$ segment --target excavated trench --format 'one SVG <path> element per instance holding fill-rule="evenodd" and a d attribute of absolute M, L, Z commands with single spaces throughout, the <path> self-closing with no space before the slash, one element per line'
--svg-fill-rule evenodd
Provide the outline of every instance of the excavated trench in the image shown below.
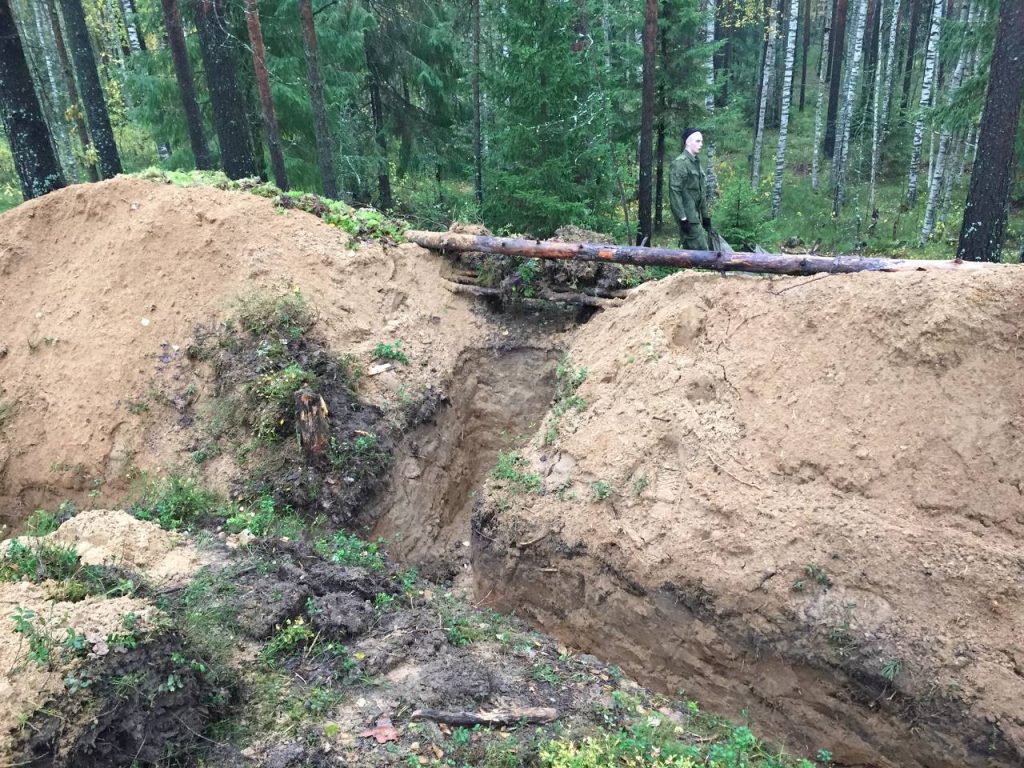
<path fill-rule="evenodd" d="M 502 450 L 510 451 L 532 434 L 550 406 L 555 387 L 555 364 L 560 354 L 555 349 L 538 346 L 517 348 L 509 351 L 475 350 L 464 354 L 456 366 L 453 382 L 442 407 L 429 422 L 423 424 L 406 437 L 396 453 L 390 485 L 378 499 L 369 518 L 376 521 L 372 536 L 386 538 L 392 556 L 416 565 L 424 575 L 443 582 L 466 572 L 470 561 L 470 521 L 478 492 Z"/>
<path fill-rule="evenodd" d="M 800 637 L 762 638 L 742 615 L 719 616 L 712 596 L 701 585 L 669 584 L 654 589 L 613 568 L 597 554 L 567 545 L 556 534 L 525 550 L 506 535 L 515 521 L 491 519 L 494 511 L 477 502 L 482 488 L 500 453 L 524 444 L 547 414 L 555 389 L 556 350 L 537 345 L 504 352 L 477 350 L 462 355 L 442 409 L 406 437 L 395 456 L 390 485 L 375 502 L 373 535 L 387 538 L 392 556 L 418 567 L 425 576 L 475 589 L 478 600 L 501 611 L 516 613 L 539 629 L 619 666 L 651 688 L 668 692 L 686 691 L 710 708 L 734 718 L 749 717 L 765 738 L 796 754 L 810 756 L 827 747 L 838 765 L 940 768 L 967 765 L 1015 766 L 1018 752 L 990 721 L 976 720 L 947 701 L 924 703 L 894 694 L 881 680 L 848 674 L 828 664 L 809 662 Z"/>

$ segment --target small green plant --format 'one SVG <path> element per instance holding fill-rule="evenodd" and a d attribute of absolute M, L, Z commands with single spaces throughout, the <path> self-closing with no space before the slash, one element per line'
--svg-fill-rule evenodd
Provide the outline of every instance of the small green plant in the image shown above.
<path fill-rule="evenodd" d="M 586 381 L 588 373 L 586 368 L 574 366 L 570 356 L 564 356 L 556 366 L 556 388 L 552 412 L 556 419 L 560 417 L 571 410 L 583 411 L 586 407 L 586 401 L 577 394 L 577 390 Z"/>
<path fill-rule="evenodd" d="M 373 359 L 384 360 L 392 360 L 408 365 L 410 361 L 408 356 L 402 349 L 402 340 L 397 340 L 391 343 L 380 342 L 373 349 L 371 355 Z"/>
<path fill-rule="evenodd" d="M 532 665 L 531 670 L 531 676 L 538 681 L 545 682 L 551 685 L 556 686 L 560 685 L 562 681 L 560 676 L 556 669 L 550 664 L 545 662 L 537 662 Z"/>
<path fill-rule="evenodd" d="M 2 432 L 13 419 L 16 415 L 18 410 L 18 406 L 17 402 L 9 400 L 0 400 L 0 432 Z"/>
<path fill-rule="evenodd" d="M 30 516 L 26 522 L 26 533 L 30 536 L 37 537 L 41 537 L 53 532 L 59 527 L 60 523 L 58 516 L 44 509 L 38 509 Z"/>
<path fill-rule="evenodd" d="M 41 617 L 32 609 L 17 606 L 11 617 L 13 621 L 15 633 L 22 635 L 28 641 L 28 659 L 40 666 L 49 666 L 53 647 L 53 640 L 45 628 L 46 620 Z"/>
<path fill-rule="evenodd" d="M 832 586 L 832 582 L 826 571 L 816 564 L 808 564 L 805 569 L 805 573 L 819 585 L 821 586 L 828 587 Z"/>
<path fill-rule="evenodd" d="M 316 318 L 315 313 L 308 305 L 297 288 L 274 295 L 256 292 L 238 299 L 235 316 L 240 328 L 253 336 L 275 336 L 290 339 L 298 339 L 312 326 Z"/>
<path fill-rule="evenodd" d="M 374 597 L 374 608 L 377 613 L 386 613 L 394 609 L 396 599 L 394 595 L 383 592 L 379 592 Z"/>
<path fill-rule="evenodd" d="M 892 683 L 902 670 L 902 662 L 900 658 L 892 658 L 887 660 L 882 664 L 881 671 L 882 677 Z"/>
<path fill-rule="evenodd" d="M 353 534 L 342 531 L 337 533 L 330 539 L 319 539 L 314 546 L 315 551 L 326 560 L 342 565 L 360 566 L 376 571 L 385 571 L 387 567 L 381 549 L 382 539 L 375 543 L 365 541 Z"/>
<path fill-rule="evenodd" d="M 538 474 L 526 471 L 527 463 L 525 459 L 516 452 L 500 451 L 498 457 L 496 465 L 491 474 L 494 479 L 501 482 L 514 493 L 542 493 L 543 482 Z"/>
<path fill-rule="evenodd" d="M 641 496 L 645 490 L 650 486 L 650 479 L 645 475 L 641 475 L 633 482 L 633 492 L 635 496 Z"/>
<path fill-rule="evenodd" d="M 261 658 L 268 663 L 286 658 L 297 653 L 315 639 L 316 633 L 306 624 L 304 619 L 300 616 L 293 620 L 289 620 L 284 627 L 279 627 L 277 631 L 261 652 Z"/>
<path fill-rule="evenodd" d="M 79 570 L 79 558 L 76 549 L 44 540 L 35 540 L 27 544 L 16 539 L 9 542 L 6 550 L 0 558 L 0 581 L 18 581 L 24 579 L 37 583 L 50 579 L 59 582 L 70 580 Z"/>
<path fill-rule="evenodd" d="M 590 486 L 594 500 L 600 502 L 608 499 L 614 493 L 614 489 L 608 481 L 599 480 L 591 482 Z"/>
<path fill-rule="evenodd" d="M 218 511 L 219 501 L 215 494 L 202 488 L 195 479 L 177 474 L 170 474 L 162 479 L 147 483 L 136 501 L 130 505 L 130 510 L 135 517 L 154 522 L 168 530 L 175 530 L 183 528 L 192 528 L 204 522 Z"/>

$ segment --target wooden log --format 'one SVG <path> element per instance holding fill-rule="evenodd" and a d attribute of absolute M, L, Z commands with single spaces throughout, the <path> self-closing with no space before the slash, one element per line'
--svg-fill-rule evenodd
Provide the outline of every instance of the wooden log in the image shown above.
<path fill-rule="evenodd" d="M 330 443 L 328 408 L 322 397 L 307 386 L 303 386 L 295 395 L 297 422 L 300 441 L 308 463 L 315 466 L 324 466 L 328 459 L 327 453 Z"/>
<path fill-rule="evenodd" d="M 408 240 L 428 249 L 449 252 L 476 252 L 532 258 L 558 259 L 615 263 L 642 266 L 680 267 L 795 275 L 850 273 L 864 271 L 888 272 L 930 270 L 973 271 L 996 268 L 1014 268 L 1010 265 L 954 260 L 905 260 L 876 257 L 842 256 L 830 257 L 807 254 L 779 254 L 688 250 L 586 243 L 568 243 L 452 233 L 409 230 L 404 234 Z"/>
<path fill-rule="evenodd" d="M 597 307 L 602 309 L 619 306 L 623 303 L 623 298 L 601 298 L 582 293 L 557 292 L 545 289 L 537 289 L 536 297 L 517 299 L 528 306 L 536 305 L 543 306 L 543 302 L 559 302 L 568 304 Z M 483 297 L 508 297 L 501 289 L 464 284 L 450 281 L 446 281 L 445 287 L 452 293 L 466 294 Z"/>
<path fill-rule="evenodd" d="M 547 723 L 558 719 L 559 713 L 555 708 L 533 707 L 504 710 L 482 711 L 476 713 L 464 711 L 446 711 L 423 709 L 414 711 L 411 716 L 411 720 L 430 720 L 458 726 L 472 726 L 479 725 L 512 727 L 518 724 L 533 723 Z"/>

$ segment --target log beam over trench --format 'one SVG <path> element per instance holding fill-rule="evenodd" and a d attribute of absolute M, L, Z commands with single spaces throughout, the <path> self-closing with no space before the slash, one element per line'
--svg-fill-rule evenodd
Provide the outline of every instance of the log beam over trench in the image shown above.
<path fill-rule="evenodd" d="M 955 260 L 910 260 L 842 255 L 831 257 L 808 254 L 778 254 L 689 250 L 587 243 L 569 243 L 453 233 L 410 230 L 404 234 L 409 241 L 428 249 L 447 252 L 474 252 L 522 257 L 616 263 L 643 266 L 679 267 L 794 275 L 854 273 L 863 271 L 894 272 L 940 270 L 964 272 L 996 268 L 1013 268 L 1009 265 Z"/>

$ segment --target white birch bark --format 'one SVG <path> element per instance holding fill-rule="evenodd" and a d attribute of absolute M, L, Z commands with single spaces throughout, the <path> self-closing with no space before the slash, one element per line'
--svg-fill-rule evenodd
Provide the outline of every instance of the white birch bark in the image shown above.
<path fill-rule="evenodd" d="M 780 209 L 789 116 L 792 93 L 792 84 L 799 11 L 799 0 L 790 0 L 785 55 L 780 122 L 780 126 L 776 156 L 772 193 L 772 217 L 777 219 Z"/>
<path fill-rule="evenodd" d="M 878 35 L 878 45 L 876 57 L 873 114 L 872 143 L 868 210 L 872 216 L 875 211 L 875 202 L 877 171 L 881 155 L 881 145 L 883 138 L 887 103 L 891 88 L 892 61 L 894 57 L 899 5 L 898 0 L 891 0 L 891 16 L 889 28 L 889 43 L 884 68 L 882 64 L 883 58 L 882 34 Z M 884 10 L 886 0 L 883 0 L 879 13 Z M 883 87 L 883 68 L 885 71 Z"/>
<path fill-rule="evenodd" d="M 863 42 L 867 10 L 867 0 L 860 0 L 857 4 L 857 13 L 853 44 L 853 53 L 846 83 L 846 96 L 842 107 L 841 118 L 842 133 L 840 134 L 834 158 L 835 186 L 833 201 L 833 214 L 838 215 L 841 205 L 845 198 L 845 170 L 848 156 L 854 106 L 856 98 L 863 50 Z"/>
<path fill-rule="evenodd" d="M 937 55 L 944 0 L 933 0 L 933 11 L 926 52 L 924 75 L 918 113 L 916 120 L 908 178 L 907 202 L 912 205 L 918 197 L 919 176 L 926 112 L 930 105 L 935 76 Z"/>
<path fill-rule="evenodd" d="M 755 190 L 760 186 L 761 178 L 761 159 L 764 135 L 764 127 L 767 105 L 771 91 L 771 80 L 775 67 L 775 42 L 777 33 L 774 9 L 770 9 L 766 22 L 767 26 L 768 37 L 763 71 L 762 84 L 759 102 L 759 110 L 758 129 L 755 138 L 752 165 L 752 186 Z"/>
<path fill-rule="evenodd" d="M 815 118 L 815 128 L 812 161 L 812 189 L 816 191 L 819 185 L 819 161 L 823 124 L 823 111 L 825 87 L 825 74 L 830 53 L 830 38 L 829 31 L 832 22 L 831 15 L 832 3 L 825 2 L 825 17 L 823 25 L 822 44 L 822 52 L 818 74 L 818 91 Z"/>
<path fill-rule="evenodd" d="M 946 162 L 952 139 L 952 132 L 949 127 L 944 125 L 941 131 L 935 166 L 928 192 L 928 196 L 919 243 L 923 245 L 930 237 L 934 231 L 940 190 L 945 191 L 947 178 L 953 175 L 946 172 Z M 962 44 L 955 69 L 950 79 L 948 91 L 945 100 L 952 101 L 961 85 L 970 47 L 966 44 Z M 969 0 L 964 0 L 961 8 L 960 21 L 966 25 L 969 18 Z"/>
<path fill-rule="evenodd" d="M 714 55 L 712 47 L 715 41 L 716 0 L 707 0 L 705 39 L 710 49 L 705 63 L 706 71 L 706 87 L 705 106 L 707 114 L 711 116 L 714 112 L 715 75 L 714 66 Z M 707 193 L 709 200 L 713 199 L 718 186 L 716 173 L 714 169 L 715 146 L 713 141 L 709 141 L 706 156 L 706 171 Z"/>
<path fill-rule="evenodd" d="M 133 20 L 134 16 L 131 5 L 130 0 L 120 0 L 124 21 L 126 33 L 130 49 L 133 53 L 137 53 L 141 52 L 141 47 L 138 30 Z"/>

